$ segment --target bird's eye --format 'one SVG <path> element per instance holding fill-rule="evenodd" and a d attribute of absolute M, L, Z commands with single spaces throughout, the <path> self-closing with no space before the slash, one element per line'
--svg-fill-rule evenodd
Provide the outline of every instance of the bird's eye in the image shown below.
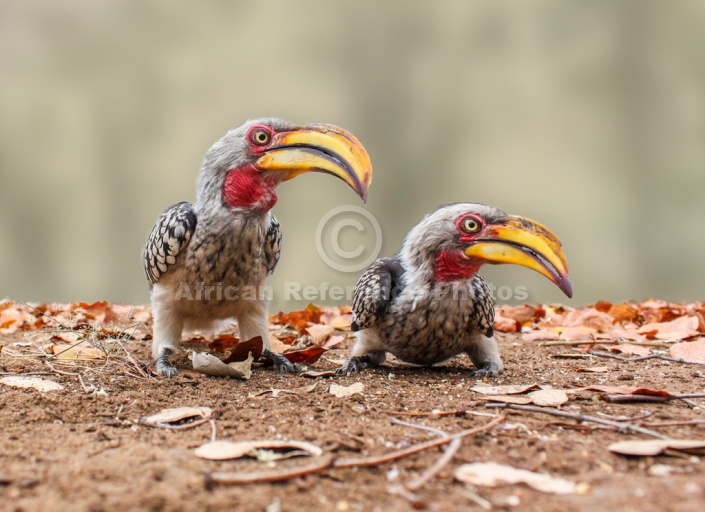
<path fill-rule="evenodd" d="M 261 129 L 254 131 L 251 136 L 251 139 L 254 144 L 261 146 L 263 146 L 269 143 L 271 139 L 271 135 L 268 131 Z"/>
<path fill-rule="evenodd" d="M 463 230 L 469 233 L 474 233 L 478 232 L 481 228 L 481 223 L 476 219 L 471 217 L 463 220 L 462 226 Z"/>

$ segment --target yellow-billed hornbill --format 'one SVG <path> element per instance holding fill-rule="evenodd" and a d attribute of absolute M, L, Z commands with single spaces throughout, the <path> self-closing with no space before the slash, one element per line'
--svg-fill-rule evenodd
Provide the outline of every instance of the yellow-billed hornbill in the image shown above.
<path fill-rule="evenodd" d="M 144 251 L 144 267 L 150 286 L 154 320 L 152 351 L 158 373 L 171 378 L 178 370 L 168 359 L 169 354 L 178 348 L 184 327 L 209 327 L 215 321 L 231 318 L 237 319 L 240 337 L 246 340 L 261 335 L 264 345 L 264 356 L 273 360 L 278 371 L 299 371 L 286 358 L 271 351 L 267 318 L 267 298 L 263 296 L 264 279 L 274 270 L 280 255 L 281 232 L 279 223 L 270 211 L 277 201 L 276 187 L 282 182 L 309 171 L 328 173 L 345 181 L 365 200 L 372 176 L 371 162 L 366 150 L 353 135 L 338 127 L 322 124 L 302 126 L 272 118 L 250 121 L 229 132 L 210 148 L 203 159 L 198 177 L 196 203 L 181 202 L 170 207 L 161 214 L 152 230 Z"/>
<path fill-rule="evenodd" d="M 476 368 L 472 375 L 495 376 L 504 368 L 493 335 L 494 301 L 488 285 L 476 271 L 485 263 L 511 263 L 527 267 L 540 273 L 557 285 L 569 297 L 573 296 L 565 257 L 559 239 L 547 228 L 533 220 L 508 214 L 492 206 L 474 203 L 459 203 L 443 206 L 427 216 L 406 235 L 400 253 L 393 257 L 377 259 L 359 278 L 354 292 L 352 329 L 357 332 L 357 339 L 350 356 L 339 370 L 339 374 L 355 373 L 384 363 L 388 351 L 404 362 L 422 365 L 433 365 L 462 353 L 468 354 Z"/>

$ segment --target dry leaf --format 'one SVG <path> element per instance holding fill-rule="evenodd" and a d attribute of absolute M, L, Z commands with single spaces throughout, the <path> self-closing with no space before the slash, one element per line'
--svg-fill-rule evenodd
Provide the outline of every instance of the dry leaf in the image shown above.
<path fill-rule="evenodd" d="M 522 340 L 526 342 L 545 341 L 553 341 L 559 339 L 559 335 L 554 331 L 546 329 L 539 329 L 526 333 L 522 334 Z"/>
<path fill-rule="evenodd" d="M 631 441 L 623 441 L 614 443 L 609 445 L 608 449 L 613 452 L 623 455 L 640 456 L 655 456 L 663 453 L 668 450 L 682 451 L 689 453 L 701 454 L 705 453 L 705 441 L 695 440 L 633 440 Z"/>
<path fill-rule="evenodd" d="M 329 350 L 333 347 L 339 344 L 345 340 L 346 336 L 342 335 L 333 335 L 328 338 L 328 339 L 322 346 L 323 349 Z"/>
<path fill-rule="evenodd" d="M 39 391 L 43 392 L 61 390 L 65 388 L 62 385 L 56 382 L 36 377 L 18 376 L 8 376 L 0 378 L 0 383 L 8 386 L 22 388 L 33 388 Z"/>
<path fill-rule="evenodd" d="M 530 398 L 522 396 L 506 395 L 488 395 L 480 397 L 481 400 L 514 404 L 525 405 L 531 404 L 532 400 Z"/>
<path fill-rule="evenodd" d="M 229 364 L 234 362 L 245 361 L 251 356 L 256 362 L 261 358 L 263 350 L 263 341 L 261 336 L 258 336 L 247 341 L 241 341 L 234 346 L 232 351 L 223 361 L 224 363 Z"/>
<path fill-rule="evenodd" d="M 330 393 L 339 398 L 348 397 L 358 393 L 362 393 L 364 389 L 364 384 L 361 382 L 356 382 L 349 386 L 343 386 L 336 384 L 331 384 L 329 391 Z"/>
<path fill-rule="evenodd" d="M 651 332 L 656 331 L 655 338 L 662 340 L 684 340 L 699 336 L 698 326 L 699 322 L 698 318 L 694 316 L 683 316 L 674 320 L 665 322 L 651 323 L 644 324 L 638 331 L 641 334 L 648 336 Z"/>
<path fill-rule="evenodd" d="M 331 377 L 336 376 L 336 372 L 331 370 L 325 370 L 323 371 L 307 371 L 300 374 L 303 377 L 312 378 Z"/>
<path fill-rule="evenodd" d="M 306 330 L 311 337 L 313 344 L 318 346 L 322 346 L 332 333 L 335 330 L 333 326 L 318 324 L 316 324 L 306 328 Z"/>
<path fill-rule="evenodd" d="M 578 368 L 577 371 L 583 373 L 604 373 L 609 372 L 609 368 L 605 366 L 599 366 L 601 367 L 596 367 Z"/>
<path fill-rule="evenodd" d="M 636 330 L 617 327 L 613 329 L 609 332 L 609 340 L 617 342 L 624 339 L 625 340 L 638 341 L 642 342 L 647 341 L 647 337 L 644 335 L 637 332 Z"/>
<path fill-rule="evenodd" d="M 625 343 L 613 346 L 609 348 L 609 352 L 621 353 L 629 355 L 645 356 L 651 354 L 651 349 L 647 347 L 630 344 Z"/>
<path fill-rule="evenodd" d="M 546 389 L 544 390 L 539 390 L 529 393 L 528 396 L 532 403 L 538 406 L 558 406 L 568 402 L 569 398 L 566 391 L 558 389 Z"/>
<path fill-rule="evenodd" d="M 239 362 L 235 362 L 227 364 L 222 361 L 214 355 L 203 352 L 198 353 L 194 352 L 192 356 L 192 361 L 193 369 L 198 372 L 206 375 L 219 377 L 228 376 L 248 380 L 251 376 L 251 364 L 253 360 L 251 353 L 246 361 Z"/>
<path fill-rule="evenodd" d="M 210 418 L 212 415 L 212 409 L 207 407 L 179 407 L 177 408 L 168 408 L 164 409 L 158 413 L 147 417 L 141 418 L 140 422 L 148 425 L 155 426 L 173 425 L 184 422 L 186 420 L 200 418 Z"/>
<path fill-rule="evenodd" d="M 257 451 L 262 450 L 267 450 L 277 454 L 269 459 L 273 460 L 297 456 L 322 456 L 323 450 L 319 447 L 310 443 L 298 441 L 265 440 L 249 441 L 243 441 L 235 442 L 222 440 L 207 443 L 196 448 L 194 452 L 196 456 L 210 460 L 226 460 L 240 458 L 245 456 L 258 457 Z"/>
<path fill-rule="evenodd" d="M 60 360 L 90 360 L 101 359 L 106 356 L 105 352 L 87 342 L 82 342 L 74 346 L 63 344 L 53 345 L 48 349 L 56 356 L 55 359 Z"/>
<path fill-rule="evenodd" d="M 521 394 L 531 390 L 538 389 L 539 385 L 535 384 L 529 385 L 510 385 L 488 386 L 473 386 L 470 390 L 487 395 L 502 395 Z"/>
<path fill-rule="evenodd" d="M 571 341 L 594 340 L 597 333 L 597 330 L 593 328 L 580 326 L 574 326 L 570 327 L 566 327 L 561 333 L 559 337 L 562 340 L 567 341 Z"/>
<path fill-rule="evenodd" d="M 696 341 L 680 343 L 674 345 L 670 347 L 670 355 L 675 358 L 680 358 L 688 361 L 705 363 L 705 339 L 701 339 Z"/>
<path fill-rule="evenodd" d="M 568 313 L 564 318 L 563 325 L 570 327 L 583 327 L 593 329 L 596 331 L 608 331 L 613 328 L 614 322 L 614 318 L 608 314 L 592 308 L 587 308 L 573 311 Z"/>
<path fill-rule="evenodd" d="M 542 473 L 538 473 L 492 462 L 464 464 L 455 470 L 455 478 L 463 482 L 481 486 L 495 487 L 499 485 L 523 483 L 541 492 L 557 494 L 576 494 L 576 484 L 567 480 Z"/>
<path fill-rule="evenodd" d="M 494 325 L 493 327 L 495 331 L 500 332 L 512 333 L 519 332 L 521 326 L 519 322 L 515 319 L 502 316 L 499 312 L 495 313 Z"/>

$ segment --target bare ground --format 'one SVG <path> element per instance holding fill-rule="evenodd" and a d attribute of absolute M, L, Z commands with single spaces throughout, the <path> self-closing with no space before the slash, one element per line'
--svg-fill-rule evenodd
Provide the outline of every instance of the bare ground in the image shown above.
<path fill-rule="evenodd" d="M 137 377 L 125 361 L 54 363 L 60 371 L 80 373 L 86 388 L 104 389 L 107 395 L 86 392 L 77 376 L 55 373 L 38 358 L 0 355 L 0 370 L 5 375 L 38 373 L 65 386 L 63 391 L 45 392 L 0 385 L 0 509 L 16 511 L 91 510 L 277 510 L 388 511 L 412 509 L 410 502 L 387 491 L 393 483 L 406 483 L 430 468 L 443 452 L 439 447 L 373 467 L 334 469 L 280 483 L 259 483 L 243 485 L 207 485 L 207 474 L 214 471 L 258 472 L 272 469 L 257 460 L 210 461 L 194 457 L 194 449 L 212 438 L 209 422 L 184 431 L 146 427 L 137 420 L 171 406 L 206 406 L 213 409 L 218 440 L 292 439 L 313 442 L 335 457 L 358 457 L 382 454 L 437 437 L 432 433 L 390 423 L 390 412 L 405 412 L 401 419 L 452 433 L 484 424 L 500 411 L 487 407 L 480 394 L 470 389 L 477 384 L 537 384 L 566 389 L 593 384 L 634 385 L 685 393 L 702 393 L 705 388 L 705 367 L 652 360 L 631 363 L 605 359 L 560 359 L 555 355 L 575 351 L 567 347 L 544 347 L 522 341 L 514 335 L 498 336 L 506 368 L 499 378 L 480 381 L 468 376 L 472 364 L 463 356 L 433 368 L 416 368 L 392 361 L 385 367 L 354 376 L 321 379 L 311 392 L 314 380 L 300 376 L 280 375 L 257 365 L 250 381 L 206 377 L 188 370 L 189 362 L 185 352 L 177 360 L 183 372 L 173 380 Z M 613 441 L 648 438 L 595 425 L 522 411 L 505 411 L 508 417 L 497 428 L 464 440 L 454 459 L 416 493 L 429 510 L 482 510 L 472 495 L 486 499 L 494 509 L 537 510 L 702 511 L 705 501 L 705 464 L 696 456 L 684 455 L 632 458 L 612 454 L 607 448 Z M 582 484 L 581 494 L 565 495 L 544 494 L 521 484 L 493 488 L 469 486 L 454 479 L 453 472 L 461 463 L 491 461 L 559 476 Z M 562 409 L 575 413 L 635 418 L 654 413 L 634 424 L 703 419 L 705 400 L 652 403 L 606 403 L 596 391 L 577 392 Z M 665 435 L 680 439 L 705 439 L 705 424 L 652 428 Z M 347 385 L 360 381 L 365 385 L 361 394 L 339 399 L 326 391 L 332 382 Z M 314 369 L 333 369 L 351 345 L 349 340 L 324 355 Z M 140 361 L 149 361 L 149 342 L 131 340 L 124 347 Z M 311 459 L 298 458 L 277 462 L 276 469 L 309 464 Z M 608 366 L 608 373 L 578 373 L 578 367 Z M 467 410 L 459 415 L 407 415 L 435 411 Z M 0 340 L 6 346 L 23 339 L 21 333 Z"/>

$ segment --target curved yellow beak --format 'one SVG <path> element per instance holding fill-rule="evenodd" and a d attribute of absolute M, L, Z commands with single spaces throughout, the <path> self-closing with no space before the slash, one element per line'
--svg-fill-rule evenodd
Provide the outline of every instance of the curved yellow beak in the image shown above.
<path fill-rule="evenodd" d="M 255 163 L 256 167 L 263 170 L 283 172 L 284 180 L 291 179 L 301 174 L 312 171 L 326 173 L 336 176 L 344 181 L 366 202 L 369 187 L 372 180 L 372 165 L 368 153 L 356 137 L 350 133 L 336 126 L 323 124 L 315 124 L 276 134 L 270 146 Z"/>
<path fill-rule="evenodd" d="M 482 236 L 471 243 L 464 251 L 466 256 L 484 261 L 493 264 L 515 264 L 535 270 L 557 285 L 568 297 L 572 297 L 572 287 L 569 276 L 567 262 L 558 237 L 543 225 L 530 219 L 518 216 L 511 216 L 507 221 L 497 224 L 487 226 Z"/>

